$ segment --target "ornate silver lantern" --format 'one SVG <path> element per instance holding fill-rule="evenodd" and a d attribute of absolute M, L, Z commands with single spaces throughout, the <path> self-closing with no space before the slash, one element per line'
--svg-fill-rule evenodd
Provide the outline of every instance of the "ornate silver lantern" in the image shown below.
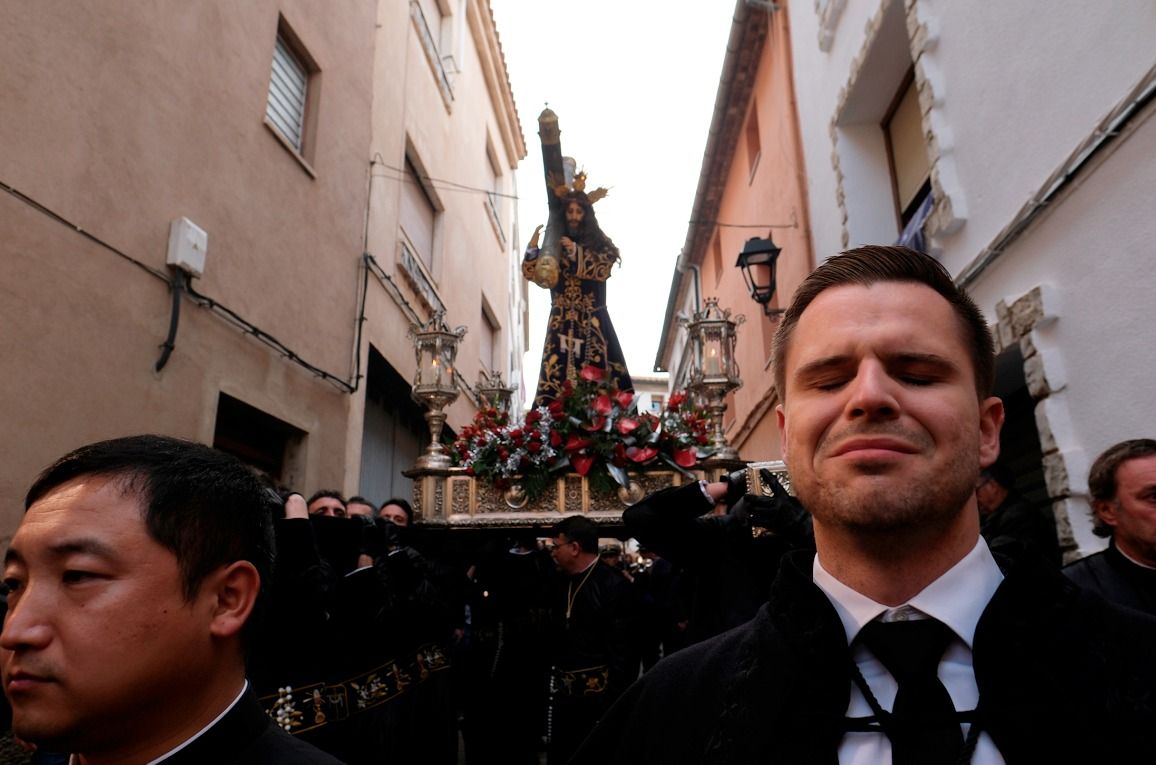
<path fill-rule="evenodd" d="M 688 334 L 690 361 L 688 389 L 706 402 L 712 423 L 712 448 L 716 459 L 738 459 L 738 452 L 726 442 L 723 425 L 727 394 L 741 387 L 742 383 L 735 357 L 736 327 L 746 320 L 741 314 L 732 319 L 730 309 L 720 309 L 717 298 L 707 298 L 703 310 L 695 312 L 692 319 L 684 323 Z"/>
<path fill-rule="evenodd" d="M 455 379 L 455 362 L 459 344 L 467 329 L 462 325 L 451 331 L 445 323 L 443 311 L 437 311 L 424 325 L 410 327 L 409 336 L 414 342 L 417 367 L 412 390 L 412 398 L 418 403 L 428 407 L 425 417 L 430 429 L 431 443 L 415 463 L 418 469 L 438 469 L 450 467 L 451 461 L 447 450 L 441 442 L 441 435 L 446 418 L 445 408 L 458 398 L 459 392 Z"/>

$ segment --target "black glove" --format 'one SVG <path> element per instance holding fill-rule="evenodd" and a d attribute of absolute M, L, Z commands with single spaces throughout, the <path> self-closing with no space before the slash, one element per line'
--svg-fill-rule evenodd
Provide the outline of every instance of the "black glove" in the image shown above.
<path fill-rule="evenodd" d="M 803 541 L 810 533 L 810 516 L 799 500 L 788 493 L 772 472 L 764 468 L 760 470 L 760 478 L 763 484 L 770 489 L 772 496 L 746 496 L 743 506 L 752 527 L 762 528 L 774 534 L 790 538 L 799 537 L 794 541 Z"/>
<path fill-rule="evenodd" d="M 359 552 L 375 559 L 386 553 L 383 530 L 379 528 L 374 519 L 368 516 L 355 516 L 351 519 L 361 524 Z"/>
<path fill-rule="evenodd" d="M 719 480 L 727 485 L 727 491 L 722 501 L 728 509 L 733 508 L 738 502 L 742 498 L 749 493 L 747 473 L 747 469 L 742 469 L 722 476 Z"/>
<path fill-rule="evenodd" d="M 405 545 L 404 534 L 404 529 L 391 521 L 380 518 L 376 520 L 381 529 L 386 550 L 392 550 Z"/>

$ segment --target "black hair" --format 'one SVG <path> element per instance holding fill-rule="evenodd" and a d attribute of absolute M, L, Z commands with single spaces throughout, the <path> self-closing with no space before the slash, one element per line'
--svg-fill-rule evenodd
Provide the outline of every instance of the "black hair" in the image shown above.
<path fill-rule="evenodd" d="M 551 529 L 550 533 L 551 537 L 565 536 L 567 541 L 577 542 L 580 548 L 584 552 L 597 554 L 599 550 L 598 543 L 599 536 L 597 526 L 587 517 L 580 515 L 572 515 L 556 523 Z"/>
<path fill-rule="evenodd" d="M 343 505 L 348 504 L 344 497 L 339 491 L 326 489 L 322 489 L 315 492 L 310 496 L 306 502 L 307 506 L 312 504 L 317 500 L 323 498 L 330 498 L 338 500 Z"/>
<path fill-rule="evenodd" d="M 376 516 L 379 508 L 372 502 L 366 498 L 360 495 L 356 495 L 345 501 L 347 507 L 352 504 L 360 504 L 365 505 L 371 508 L 371 515 Z"/>
<path fill-rule="evenodd" d="M 394 497 L 382 502 L 379 509 L 383 509 L 389 505 L 395 505 L 402 508 L 407 517 L 407 524 L 412 526 L 414 521 L 414 512 L 410 503 L 406 499 Z"/>
<path fill-rule="evenodd" d="M 274 559 L 274 542 L 271 506 L 273 498 L 250 468 L 231 455 L 194 442 L 158 435 L 139 435 L 92 443 L 69 453 L 41 472 L 25 496 L 25 510 L 57 487 L 82 476 L 96 476 L 119 479 L 125 492 L 139 499 L 143 519 L 150 537 L 175 555 L 181 572 L 183 595 L 191 602 L 205 578 L 218 568 L 240 560 L 251 562 L 260 575 L 262 597 L 268 588 Z"/>

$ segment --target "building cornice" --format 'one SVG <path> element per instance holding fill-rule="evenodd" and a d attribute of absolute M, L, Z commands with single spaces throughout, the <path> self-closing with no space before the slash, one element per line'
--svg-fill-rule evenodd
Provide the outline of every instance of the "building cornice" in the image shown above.
<path fill-rule="evenodd" d="M 701 265 L 712 236 L 739 135 L 745 120 L 769 26 L 769 14 L 765 11 L 751 9 L 745 0 L 737 0 L 709 131 L 685 242 L 674 272 L 655 364 L 655 369 L 666 369 L 669 363 L 672 344 L 677 334 L 677 324 L 673 322 L 673 317 L 689 288 L 688 281 L 683 276 L 688 267 Z"/>
<path fill-rule="evenodd" d="M 511 170 L 526 156 L 527 150 L 516 105 L 510 84 L 505 60 L 489 0 L 469 0 L 467 11 L 468 22 L 479 58 L 484 79 L 492 101 L 500 135 Z"/>

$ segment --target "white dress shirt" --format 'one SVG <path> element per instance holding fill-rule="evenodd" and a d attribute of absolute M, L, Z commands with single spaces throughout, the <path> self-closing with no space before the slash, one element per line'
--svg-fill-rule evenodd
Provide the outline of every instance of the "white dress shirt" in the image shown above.
<path fill-rule="evenodd" d="M 975 710 L 979 695 L 973 667 L 972 648 L 978 619 L 1004 578 L 984 540 L 980 538 L 973 549 L 963 559 L 903 605 L 893 609 L 878 603 L 840 582 L 825 569 L 817 554 L 813 566 L 813 581 L 830 599 L 844 627 L 848 644 L 853 646 L 852 656 L 881 707 L 890 711 L 894 703 L 898 683 L 865 646 L 853 642 L 862 627 L 879 616 L 885 621 L 934 618 L 950 627 L 954 635 L 939 665 L 938 674 L 958 711 Z M 838 752 L 840 765 L 872 765 L 891 762 L 892 749 L 890 741 L 883 732 L 849 732 L 842 739 Z M 977 765 L 1002 764 L 1004 760 L 986 732 L 981 731 L 971 762 Z M 866 717 L 874 714 L 858 685 L 853 681 L 847 717 Z M 969 725 L 964 723 L 962 730 L 966 736 Z"/>

